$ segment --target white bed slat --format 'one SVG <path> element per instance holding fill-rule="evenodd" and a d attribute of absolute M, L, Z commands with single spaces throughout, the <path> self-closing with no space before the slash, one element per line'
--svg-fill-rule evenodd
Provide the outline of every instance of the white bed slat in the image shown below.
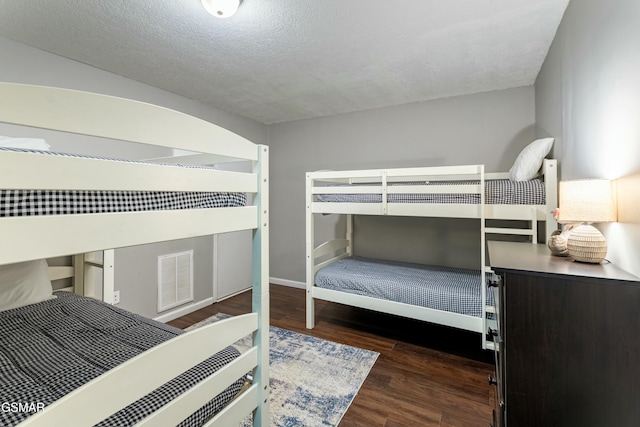
<path fill-rule="evenodd" d="M 257 178 L 254 174 L 198 168 L 182 168 L 175 166 L 112 161 L 99 159 L 28 153 L 22 152 L 2 151 L 1 156 L 0 181 L 3 187 L 9 189 L 44 189 L 97 190 L 148 191 L 204 191 L 257 192 Z"/>
<path fill-rule="evenodd" d="M 529 229 L 505 228 L 496 228 L 488 227 L 485 229 L 485 233 L 492 234 L 518 235 L 532 236 L 536 235 L 535 230 Z"/>
<path fill-rule="evenodd" d="M 342 180 L 344 179 L 349 180 L 359 178 L 376 178 L 380 179 L 382 173 L 382 169 L 375 169 L 371 170 L 355 170 L 349 171 L 347 176 L 344 171 L 325 171 L 309 172 L 308 174 L 312 180 L 316 180 L 321 181 L 324 179 L 332 180 L 329 182 L 335 182 L 334 179 Z"/>
<path fill-rule="evenodd" d="M 59 280 L 67 278 L 71 278 L 74 277 L 74 266 L 48 266 L 48 272 L 49 280 L 52 281 Z"/>
<path fill-rule="evenodd" d="M 460 180 L 479 179 L 483 165 L 461 165 L 457 166 L 444 166 L 428 167 L 406 168 L 380 169 L 340 171 L 318 171 L 309 173 L 310 178 L 315 181 L 336 182 L 346 182 L 355 184 L 362 183 L 373 183 L 382 181 L 382 176 L 386 174 L 388 182 L 417 181 L 446 180 Z"/>
<path fill-rule="evenodd" d="M 389 194 L 479 194 L 480 190 L 480 185 L 467 184 L 469 185 L 423 185 L 389 186 L 387 190 Z"/>
<path fill-rule="evenodd" d="M 0 83 L 0 116 L 4 122 L 35 127 L 121 140 L 192 151 L 227 156 L 232 160 L 242 159 L 249 160 L 257 160 L 256 146 L 244 138 L 221 127 L 189 115 L 166 108 L 142 102 L 105 95 L 66 89 L 10 83 Z"/>
<path fill-rule="evenodd" d="M 538 221 L 543 221 L 546 219 L 545 206 L 533 205 L 485 205 L 485 215 L 487 219 L 523 220 L 531 220 L 533 214 Z"/>
<path fill-rule="evenodd" d="M 313 297 L 319 299 L 350 305 L 351 306 L 363 308 L 429 322 L 438 324 L 451 326 L 475 332 L 483 332 L 482 319 L 478 317 L 468 316 L 456 313 L 391 301 L 361 295 L 342 292 L 317 287 L 313 287 Z"/>
<path fill-rule="evenodd" d="M 441 217 L 456 218 L 480 218 L 482 211 L 482 205 L 478 204 L 436 204 L 404 203 L 388 203 L 388 215 L 405 216 Z"/>
<path fill-rule="evenodd" d="M 490 173 L 485 173 L 485 180 L 495 180 L 506 179 L 510 179 L 510 175 L 509 172 L 494 172 Z"/>
<path fill-rule="evenodd" d="M 178 336 L 146 351 L 89 382 L 48 406 L 44 410 L 29 417 L 23 423 L 24 427 L 48 427 L 52 426 L 79 427 L 96 424 L 121 409 L 152 391 L 168 381 L 231 344 L 256 330 L 257 326 L 257 315 L 252 313 L 226 319 L 196 329 Z M 185 352 L 184 348 L 189 348 L 190 352 Z M 189 417 L 189 412 L 183 418 Z"/>
<path fill-rule="evenodd" d="M 257 208 L 253 206 L 226 208 L 170 210 L 123 213 L 14 217 L 0 219 L 0 235 L 12 245 L 0 245 L 0 262 L 7 264 L 28 260 L 60 256 L 190 237 L 194 237 L 253 228 L 257 226 Z"/>
<path fill-rule="evenodd" d="M 314 249 L 314 258 L 316 259 L 323 256 L 327 255 L 331 255 L 340 250 L 345 250 L 348 248 L 349 242 L 347 239 L 336 239 L 324 243 L 320 245 Z"/>
<path fill-rule="evenodd" d="M 388 203 L 389 215 L 438 217 L 443 216 L 457 218 L 479 218 L 479 205 L 467 204 L 442 204 L 438 205 L 425 203 Z M 546 220 L 545 206 L 529 205 L 484 205 L 485 219 L 531 220 L 531 208 L 536 208 L 536 216 L 539 221 Z M 380 203 L 350 203 L 312 202 L 311 207 L 312 213 L 342 214 L 382 215 Z"/>
<path fill-rule="evenodd" d="M 454 175 L 465 176 L 461 179 L 466 179 L 470 176 L 474 176 L 478 177 L 482 173 L 483 165 L 458 165 L 454 166 L 442 166 L 428 167 L 406 168 L 395 168 L 386 170 L 389 177 L 402 177 L 423 176 L 427 176 L 430 181 L 432 177 Z"/>
<path fill-rule="evenodd" d="M 312 187 L 312 194 L 380 194 L 383 190 L 381 186 L 335 186 L 331 187 L 327 186 L 322 186 L 318 187 Z"/>
<path fill-rule="evenodd" d="M 342 214 L 379 215 L 383 214 L 381 203 L 337 203 L 315 202 L 309 202 L 311 212 L 314 213 Z"/>
<path fill-rule="evenodd" d="M 243 394 L 231 402 L 219 413 L 211 420 L 203 425 L 203 427 L 222 427 L 237 426 L 250 412 L 256 408 L 256 403 L 259 399 L 259 387 L 255 385 L 251 387 Z M 263 422 L 256 416 L 254 416 L 254 426 L 260 426 L 267 427 L 269 422 Z"/>
<path fill-rule="evenodd" d="M 142 421 L 136 424 L 136 426 L 156 426 L 162 424 L 172 426 L 177 425 L 185 419 L 184 414 L 192 414 L 211 400 L 212 396 L 216 396 L 226 389 L 230 383 L 231 384 L 248 372 L 255 368 L 257 364 L 257 348 L 253 347 L 241 355 L 231 363 L 226 365 L 173 400 L 170 405 L 166 405 L 160 409 L 154 412 Z"/>

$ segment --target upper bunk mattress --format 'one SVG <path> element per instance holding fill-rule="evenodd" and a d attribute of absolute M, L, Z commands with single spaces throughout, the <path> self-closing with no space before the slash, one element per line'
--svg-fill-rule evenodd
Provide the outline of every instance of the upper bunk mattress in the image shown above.
<path fill-rule="evenodd" d="M 441 266 L 435 266 L 373 259 L 361 257 L 349 257 L 337 261 L 319 270 L 315 278 L 315 283 L 318 287 L 419 306 L 476 317 L 482 317 L 481 271 Z M 493 306 L 493 294 L 487 293 L 487 303 Z"/>
<path fill-rule="evenodd" d="M 46 406 L 103 373 L 150 348 L 183 333 L 183 331 L 120 309 L 93 299 L 64 292 L 56 292 L 57 298 L 18 308 L 0 312 L 0 402 L 29 404 L 36 403 Z M 228 347 L 220 352 L 98 424 L 100 426 L 129 426 L 137 422 L 237 357 L 240 353 L 233 347 Z M 180 426 L 199 426 L 218 411 L 241 390 L 244 379 L 239 380 L 184 421 Z M 2 410 L 0 414 L 0 426 L 11 426 L 17 424 L 29 416 L 31 412 L 8 411 Z"/>
<path fill-rule="evenodd" d="M 102 213 L 208 208 L 232 207 L 245 206 L 247 202 L 247 193 L 227 192 L 167 192 L 145 191 L 101 191 L 61 190 L 28 190 L 0 189 L 0 217 L 44 215 L 56 215 Z M 8 150 L 48 155 L 91 158 L 113 161 L 133 162 L 124 160 L 36 150 L 30 150 L 10 148 L 0 148 L 0 150 Z M 179 165 L 169 165 L 175 167 L 199 168 L 203 166 Z"/>
<path fill-rule="evenodd" d="M 513 181 L 506 179 L 498 180 L 485 180 L 485 204 L 537 205 L 545 205 L 545 183 L 539 179 L 524 181 Z M 453 204 L 480 204 L 480 194 L 460 194 L 452 193 L 448 194 L 430 193 L 412 193 L 408 194 L 387 194 L 387 203 L 430 203 Z M 316 194 L 316 201 L 323 202 L 368 203 L 382 203 L 382 194 Z M 478 184 L 478 181 L 459 181 L 427 183 L 421 182 L 389 184 L 389 186 L 398 185 L 418 185 L 422 187 L 432 185 L 461 185 Z M 356 187 L 369 184 L 352 185 Z"/>

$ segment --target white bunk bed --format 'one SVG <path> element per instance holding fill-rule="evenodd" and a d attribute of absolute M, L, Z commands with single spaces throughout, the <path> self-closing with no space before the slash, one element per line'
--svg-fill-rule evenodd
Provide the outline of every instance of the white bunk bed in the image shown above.
<path fill-rule="evenodd" d="M 315 326 L 314 300 L 318 299 L 340 303 L 481 333 L 488 331 L 494 320 L 493 294 L 486 290 L 487 275 L 492 274 L 485 263 L 485 241 L 488 236 L 499 234 L 527 236 L 533 244 L 538 242 L 538 222 L 544 222 L 546 237 L 556 226 L 553 213 L 557 206 L 557 160 L 545 159 L 542 166 L 543 179 L 511 181 L 508 173 L 484 173 L 484 165 L 341 171 L 321 171 L 306 173 L 306 285 L 307 329 Z M 480 262 L 476 270 L 451 269 L 439 266 L 427 266 L 357 258 L 353 251 L 353 215 L 374 215 L 467 218 L 479 219 L 480 229 Z M 318 214 L 347 214 L 347 231 L 344 239 L 337 239 L 315 245 L 314 217 Z M 482 348 L 493 348 L 492 342 L 482 333 Z M 459 304 L 452 308 L 451 301 Z M 403 278 L 396 282 L 394 276 Z"/>
<path fill-rule="evenodd" d="M 187 425 L 233 426 L 252 413 L 254 426 L 268 425 L 268 322 L 268 150 L 218 126 L 176 111 L 136 101 L 65 89 L 0 82 L 0 122 L 185 150 L 195 153 L 177 160 L 171 157 L 149 162 L 135 162 L 12 148 L 0 149 L 0 187 L 10 190 L 2 201 L 4 214 L 0 218 L 0 271 L 47 259 L 135 245 L 249 229 L 253 230 L 253 311 L 185 333 L 102 302 L 68 292 L 40 297 L 41 301 L 0 311 L 0 320 L 8 332 L 0 338 L 0 381 L 5 381 L 0 394 L 13 387 L 20 396 L 23 390 L 30 400 L 21 402 L 2 396 L 4 423 L 19 422 L 21 426 L 92 426 L 116 415 L 123 425 L 177 425 L 189 418 Z M 9 205 L 11 194 L 42 191 L 69 194 L 76 192 L 167 194 L 254 194 L 253 205 L 233 204 L 222 207 L 174 207 L 105 209 L 97 213 L 50 214 L 38 201 L 33 211 L 23 210 L 16 214 Z M 111 353 L 121 357 L 120 350 L 101 346 L 112 339 L 110 332 L 125 329 L 134 335 L 116 339 L 133 341 L 140 349 L 117 363 L 105 361 L 116 366 L 91 374 L 92 378 L 69 382 L 68 353 L 85 351 L 102 356 Z M 253 348 L 220 360 L 214 373 L 208 372 L 185 389 L 167 388 L 178 375 L 187 375 L 230 349 L 231 343 L 253 333 Z M 37 335 L 49 335 L 53 340 L 75 342 L 75 348 L 57 353 L 41 353 L 42 345 L 31 340 Z M 173 395 L 150 413 L 136 414 L 129 408 L 154 394 Z M 253 161 L 253 173 L 227 172 L 204 166 L 228 161 Z M 213 413 L 200 414 L 197 420 L 192 415 L 226 393 L 230 394 Z M 77 322 L 91 325 L 105 339 L 83 338 Z M 50 268 L 50 278 L 73 277 L 74 267 Z M 68 327 L 58 318 L 47 319 L 47 315 L 68 311 L 75 321 Z M 76 370 L 86 372 L 103 363 L 84 355 L 91 369 L 82 366 Z M 114 312 L 122 327 L 102 326 Z M 47 368 L 48 376 L 37 376 L 38 368 Z M 79 275 L 75 281 L 76 291 L 83 291 Z M 41 328 L 34 332 L 23 328 L 27 324 Z M 20 357 L 7 353 L 11 346 L 16 348 Z M 87 314 L 88 306 L 95 307 L 97 314 Z M 44 388 L 48 396 L 31 393 Z M 75 271 L 81 274 L 84 267 L 76 264 Z M 28 368 L 12 366 L 25 361 Z M 67 327 L 71 335 L 60 335 Z M 31 379 L 22 376 L 29 370 Z M 140 336 L 131 330 L 140 328 Z M 26 390 L 15 387 L 23 383 Z M 30 412 L 26 418 L 19 413 Z M 141 343 L 152 342 L 145 348 Z"/>

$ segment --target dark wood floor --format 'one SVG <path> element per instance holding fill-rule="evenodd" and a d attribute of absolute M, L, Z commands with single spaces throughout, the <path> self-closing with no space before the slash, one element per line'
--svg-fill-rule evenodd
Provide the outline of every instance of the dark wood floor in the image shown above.
<path fill-rule="evenodd" d="M 316 302 L 316 327 L 309 331 L 305 326 L 305 290 L 271 284 L 270 291 L 270 317 L 272 325 L 325 339 L 379 352 L 379 357 L 355 399 L 340 424 L 341 427 L 360 426 L 379 427 L 487 427 L 491 421 L 491 413 L 494 396 L 492 388 L 488 383 L 488 376 L 493 373 L 491 352 L 481 349 L 481 335 L 327 302 Z M 219 312 L 235 316 L 251 310 L 251 293 L 247 292 L 214 304 L 169 323 L 181 329 Z"/>

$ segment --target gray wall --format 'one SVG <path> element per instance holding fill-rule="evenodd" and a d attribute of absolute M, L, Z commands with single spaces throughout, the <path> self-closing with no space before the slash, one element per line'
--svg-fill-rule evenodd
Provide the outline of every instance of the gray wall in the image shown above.
<path fill-rule="evenodd" d="M 56 86 L 89 91 L 130 98 L 163 106 L 184 112 L 214 123 L 239 134 L 255 143 L 267 143 L 267 127 L 260 123 L 213 108 L 183 97 L 110 73 L 0 37 L 0 55 L 2 63 L 0 67 L 0 81 Z M 186 250 L 194 249 L 194 272 L 196 287 L 194 293 L 197 301 L 212 297 L 212 280 L 213 240 L 210 236 L 196 239 L 176 241 L 116 250 L 116 264 L 115 273 L 116 289 L 121 291 L 121 307 L 151 317 L 156 317 L 157 256 Z M 51 146 L 52 150 L 137 159 L 165 154 L 141 145 L 120 143 L 108 140 L 72 135 L 66 135 L 29 128 L 27 135 L 16 126 L 0 125 L 0 135 L 44 137 Z M 225 247 L 218 246 L 222 252 Z"/>
<path fill-rule="evenodd" d="M 305 172 L 323 169 L 356 169 L 469 164 L 485 164 L 487 171 L 507 171 L 521 149 L 535 138 L 534 87 L 522 87 L 514 89 L 470 95 L 336 116 L 271 125 L 268 130 L 271 150 L 271 277 L 302 283 L 305 279 Z M 376 255 L 384 258 L 413 260 L 423 262 L 450 262 L 460 265 L 478 266 L 478 250 L 472 245 L 479 242 L 478 225 L 448 220 L 433 221 L 413 218 L 360 218 L 356 224 L 357 235 L 356 248 L 361 255 Z M 344 222 L 332 215 L 317 218 L 316 244 L 344 234 Z M 407 235 L 416 245 L 407 245 Z M 397 230 L 404 230 L 401 235 L 395 234 Z M 460 250 L 451 253 L 451 247 Z"/>
<path fill-rule="evenodd" d="M 640 145 L 640 2 L 636 0 L 578 0 L 570 2 L 551 48 L 535 84 L 537 132 L 539 136 L 550 135 L 556 136 L 555 154 L 559 159 L 561 179 L 590 178 L 617 179 L 619 222 L 598 225 L 608 241 L 609 251 L 607 258 L 631 272 L 640 276 Z"/>

